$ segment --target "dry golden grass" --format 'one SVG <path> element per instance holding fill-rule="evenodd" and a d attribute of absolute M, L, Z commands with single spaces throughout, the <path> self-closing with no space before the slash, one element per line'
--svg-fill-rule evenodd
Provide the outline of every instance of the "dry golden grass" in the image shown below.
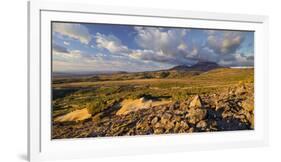
<path fill-rule="evenodd" d="M 145 103 L 139 103 L 138 99 L 143 96 L 149 95 L 159 99 L 168 99 L 172 101 L 184 101 L 188 96 L 197 94 L 214 93 L 221 89 L 235 86 L 239 83 L 248 84 L 252 84 L 254 80 L 254 69 L 242 69 L 220 68 L 194 75 L 189 75 L 189 73 L 173 72 L 173 76 L 177 74 L 178 77 L 172 78 L 170 76 L 167 78 L 151 78 L 145 79 L 137 77 L 135 73 L 126 74 L 131 79 L 125 80 L 127 78 L 120 78 L 118 74 L 110 75 L 106 75 L 108 80 L 100 81 L 102 80 L 93 80 L 93 81 L 85 79 L 71 81 L 69 77 L 67 82 L 52 82 L 53 96 L 59 96 L 53 99 L 53 116 L 55 120 L 57 116 L 66 115 L 74 110 L 81 109 L 87 107 L 90 114 L 94 115 L 105 110 L 109 107 L 111 107 L 114 102 L 118 103 L 122 101 L 130 100 L 127 104 L 123 103 L 123 107 L 122 111 L 127 112 L 134 105 L 140 105 L 136 108 L 146 107 Z M 150 72 L 152 76 L 156 72 Z M 97 77 L 103 77 L 102 75 Z"/>
<path fill-rule="evenodd" d="M 253 80 L 253 74 L 254 70 L 252 69 L 236 69 L 220 68 L 222 69 L 217 69 L 202 73 L 202 74 L 195 76 L 188 76 L 180 78 L 173 79 L 171 78 L 159 79 L 155 78 L 149 79 L 141 79 L 121 80 L 99 81 L 93 81 L 73 82 L 61 83 L 53 84 L 53 88 L 77 88 L 101 86 L 110 86 L 117 85 L 115 86 L 126 85 L 143 85 L 158 86 L 164 88 L 162 85 L 168 85 L 166 86 L 173 85 L 173 86 L 177 85 L 180 87 L 192 87 L 217 86 L 237 84 L 238 81 L 243 80 Z"/>

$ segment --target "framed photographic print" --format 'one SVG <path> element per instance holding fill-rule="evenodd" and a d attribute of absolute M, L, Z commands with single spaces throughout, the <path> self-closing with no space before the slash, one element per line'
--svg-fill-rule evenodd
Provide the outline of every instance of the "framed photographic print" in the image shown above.
<path fill-rule="evenodd" d="M 57 159 L 138 154 L 241 147 L 262 146 L 267 145 L 267 107 L 267 17 L 263 16 L 232 14 L 132 8 L 122 8 L 79 4 L 63 3 L 40 2 L 31 1 L 29 5 L 29 141 L 28 149 L 30 161 Z"/>

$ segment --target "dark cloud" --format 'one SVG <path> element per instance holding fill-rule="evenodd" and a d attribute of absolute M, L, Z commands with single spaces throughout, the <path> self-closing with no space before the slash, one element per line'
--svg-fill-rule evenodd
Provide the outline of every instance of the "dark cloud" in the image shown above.
<path fill-rule="evenodd" d="M 199 55 L 197 60 L 200 61 L 205 61 L 218 62 L 220 58 L 219 54 L 216 53 L 211 49 L 207 47 L 202 46 L 204 47 L 199 47 Z"/>
<path fill-rule="evenodd" d="M 221 65 L 230 66 L 252 66 L 253 62 L 254 56 L 246 56 L 239 51 L 245 38 L 245 32 L 233 31 L 218 31 L 206 32 L 206 36 L 200 38 L 206 40 L 205 43 L 187 43 L 186 38 L 189 37 L 189 30 L 181 29 L 166 29 L 154 27 L 135 27 L 136 34 L 135 35 L 135 41 L 140 48 L 138 49 L 130 49 L 127 45 L 122 44 L 121 40 L 113 35 L 106 35 L 97 33 L 95 37 L 97 46 L 108 51 L 113 54 L 132 58 L 137 60 L 157 62 L 162 64 L 177 65 L 185 64 L 186 65 L 192 65 L 200 61 L 208 61 L 215 62 Z"/>
<path fill-rule="evenodd" d="M 227 55 L 221 56 L 221 60 L 226 61 L 233 61 L 234 62 L 236 60 L 235 55 L 231 54 Z"/>
<path fill-rule="evenodd" d="M 190 30 L 186 29 L 166 29 L 154 27 L 136 27 L 135 29 L 137 32 L 135 39 L 137 44 L 145 50 L 137 50 L 137 57 L 144 60 L 150 60 L 162 63 L 166 63 L 175 65 L 180 64 L 192 65 L 192 64 L 196 63 L 197 54 L 195 50 L 187 46 L 185 39 L 187 35 Z M 150 50 L 150 53 L 146 52 Z"/>
<path fill-rule="evenodd" d="M 130 53 L 130 56 L 134 58 L 148 61 L 152 61 L 161 63 L 165 63 L 173 65 L 183 64 L 187 65 L 191 65 L 197 62 L 196 61 L 195 59 L 188 58 L 183 54 L 177 53 L 179 54 L 173 54 L 167 55 L 164 53 L 163 53 L 160 51 L 157 52 L 152 50 L 135 50 Z"/>
<path fill-rule="evenodd" d="M 240 55 L 238 51 L 241 47 L 245 39 L 245 32 L 235 31 L 217 31 L 206 32 L 207 36 L 203 39 L 206 39 L 206 43 L 201 44 L 195 43 L 188 44 L 184 38 L 189 37 L 188 31 L 181 29 L 176 29 L 162 30 L 158 28 L 141 28 L 136 29 L 137 33 L 136 38 L 136 42 L 143 48 L 153 51 L 148 54 L 144 52 L 139 52 L 138 57 L 145 60 L 151 60 L 163 63 L 167 63 L 176 65 L 180 64 L 184 64 L 191 65 L 199 61 L 210 61 L 219 63 L 222 65 L 244 65 L 253 65 L 253 56 L 248 59 L 248 56 Z"/>
<path fill-rule="evenodd" d="M 53 30 L 55 33 L 59 33 L 61 35 L 66 36 L 73 39 L 78 40 L 82 43 L 84 44 L 88 44 L 91 40 L 91 36 L 88 29 L 84 25 L 80 24 L 68 23 L 61 23 L 55 22 L 57 23 L 53 23 Z"/>
<path fill-rule="evenodd" d="M 213 49 L 215 53 L 224 55 L 228 54 L 232 54 L 236 52 L 238 50 L 245 38 L 244 34 L 243 32 L 231 31 L 228 31 L 224 32 L 219 32 L 221 33 L 215 32 L 211 34 L 207 37 L 207 46 L 212 49 Z"/>
<path fill-rule="evenodd" d="M 68 49 L 64 47 L 54 43 L 52 46 L 52 50 L 56 52 L 67 53 L 69 53 Z"/>
<path fill-rule="evenodd" d="M 253 61 L 254 60 L 254 56 L 249 56 L 248 55 L 247 60 L 252 60 Z"/>

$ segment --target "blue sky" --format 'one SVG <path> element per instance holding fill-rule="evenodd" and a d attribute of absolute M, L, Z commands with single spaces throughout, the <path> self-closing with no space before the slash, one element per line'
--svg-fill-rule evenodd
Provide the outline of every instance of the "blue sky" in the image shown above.
<path fill-rule="evenodd" d="M 52 48 L 53 68 L 54 72 L 83 72 L 106 71 L 126 71 L 130 72 L 143 71 L 150 71 L 166 69 L 179 65 L 191 65 L 195 64 L 199 61 L 211 61 L 223 66 L 253 66 L 254 62 L 254 32 L 244 31 L 211 30 L 203 29 L 176 28 L 158 27 L 135 26 L 121 25 L 99 24 L 72 23 L 56 22 L 52 22 Z"/>

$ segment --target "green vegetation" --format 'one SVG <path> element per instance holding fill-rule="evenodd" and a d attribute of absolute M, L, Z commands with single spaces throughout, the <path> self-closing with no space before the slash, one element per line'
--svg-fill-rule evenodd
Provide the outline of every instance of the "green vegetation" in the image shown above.
<path fill-rule="evenodd" d="M 226 88 L 241 83 L 253 83 L 254 79 L 254 69 L 241 69 L 219 68 L 205 72 L 191 71 L 177 71 L 173 70 L 169 71 L 130 73 L 106 74 L 92 76 L 78 77 L 53 78 L 53 117 L 59 116 L 75 110 L 86 108 L 88 109 L 90 113 L 94 115 L 111 107 L 116 103 L 118 103 L 125 99 L 138 99 L 144 96 L 154 98 L 164 99 L 175 101 L 184 101 L 189 95 L 200 94 L 215 92 L 222 88 Z"/>
<path fill-rule="evenodd" d="M 160 73 L 160 78 L 167 78 L 170 74 L 170 72 L 166 71 Z"/>

